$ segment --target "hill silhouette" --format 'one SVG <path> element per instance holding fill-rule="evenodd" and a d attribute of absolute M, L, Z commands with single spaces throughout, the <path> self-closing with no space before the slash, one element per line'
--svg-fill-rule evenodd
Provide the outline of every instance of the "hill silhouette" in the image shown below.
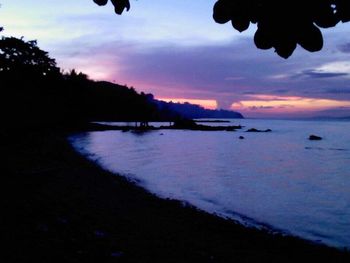
<path fill-rule="evenodd" d="M 50 58 L 47 52 L 40 50 L 35 41 L 25 41 L 21 39 L 3 37 L 0 41 L 0 75 L 2 87 L 3 108 L 7 115 L 7 121 L 13 124 L 29 126 L 68 125 L 90 121 L 101 120 L 133 120 L 138 121 L 158 119 L 165 116 L 158 112 L 156 104 L 151 102 L 152 95 L 137 92 L 132 88 L 111 83 L 91 80 L 83 73 L 78 73 L 74 70 L 68 73 L 62 73 L 56 65 L 55 60 Z"/>

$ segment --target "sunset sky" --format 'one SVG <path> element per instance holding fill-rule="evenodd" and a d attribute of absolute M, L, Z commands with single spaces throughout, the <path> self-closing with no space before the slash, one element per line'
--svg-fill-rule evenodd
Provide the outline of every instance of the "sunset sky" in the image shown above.
<path fill-rule="evenodd" d="M 292 57 L 286 60 L 277 56 L 272 49 L 267 51 L 257 49 L 253 43 L 254 24 L 247 32 L 239 33 L 231 28 L 231 24 L 219 25 L 212 20 L 212 8 L 215 0 L 131 0 L 132 9 L 121 16 L 114 14 L 112 4 L 100 8 L 90 0 L 0 0 L 0 25 L 5 27 L 4 35 L 22 37 L 27 40 L 37 39 L 40 47 L 49 52 L 52 57 L 56 58 L 59 66 L 66 71 L 74 68 L 89 75 L 91 79 L 112 81 L 134 87 L 139 91 L 153 93 L 156 98 L 177 101 L 189 101 L 211 108 L 215 107 L 240 111 L 247 117 L 277 117 L 350 116 L 350 23 L 338 24 L 336 28 L 323 31 L 325 44 L 322 52 L 310 53 L 298 47 Z"/>

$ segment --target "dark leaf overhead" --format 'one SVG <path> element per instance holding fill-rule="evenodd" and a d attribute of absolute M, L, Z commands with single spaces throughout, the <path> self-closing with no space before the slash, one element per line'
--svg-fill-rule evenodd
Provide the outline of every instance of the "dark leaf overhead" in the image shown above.
<path fill-rule="evenodd" d="M 291 1 L 245 0 L 218 0 L 214 6 L 214 10 L 213 17 L 216 22 L 222 24 L 231 21 L 233 27 L 240 32 L 248 29 L 250 23 L 257 24 L 257 30 L 254 37 L 254 41 L 256 46 L 261 49 L 269 49 L 273 47 L 278 55 L 284 58 L 288 58 L 294 51 L 298 44 L 308 51 L 313 52 L 321 50 L 323 46 L 323 38 L 319 27 L 324 28 L 333 27 L 340 22 L 346 22 L 350 21 L 350 0 L 311 0 L 305 1 L 297 0 Z"/>
<path fill-rule="evenodd" d="M 129 0 L 111 0 L 112 5 L 113 4 L 115 11 L 115 13 L 119 14 L 119 15 L 123 13 L 123 12 L 125 8 L 128 12 L 130 8 L 130 5 Z M 106 5 L 108 1 L 109 0 L 93 0 L 97 5 L 102 6 Z"/>
<path fill-rule="evenodd" d="M 107 4 L 108 0 L 92 0 L 98 5 L 103 6 Z"/>
<path fill-rule="evenodd" d="M 37 47 L 37 42 L 34 40 L 26 42 L 22 39 L 18 39 L 13 37 L 2 37 L 0 40 L 0 72 L 4 73 L 9 72 L 30 72 L 34 75 L 55 75 L 59 73 L 59 69 L 56 65 L 56 61 L 48 56 L 48 52 L 44 51 Z"/>
<path fill-rule="evenodd" d="M 261 0 L 218 0 L 214 6 L 213 18 L 218 23 L 223 24 L 231 21 L 232 27 L 241 32 L 248 30 L 250 23 L 257 24 L 257 30 L 254 37 L 254 41 L 256 46 L 261 49 L 266 49 L 275 48 L 275 52 L 280 56 L 287 59 L 294 51 L 298 44 L 308 51 L 313 52 L 321 50 L 323 46 L 323 38 L 319 27 L 324 28 L 333 27 L 340 22 L 346 22 L 350 21 L 350 0 L 310 0 L 306 1 L 300 0 L 279 1 Z M 129 0 L 111 0 L 117 14 L 122 14 L 124 9 L 129 10 L 130 6 Z M 109 0 L 92 0 L 99 5 L 106 5 Z"/>

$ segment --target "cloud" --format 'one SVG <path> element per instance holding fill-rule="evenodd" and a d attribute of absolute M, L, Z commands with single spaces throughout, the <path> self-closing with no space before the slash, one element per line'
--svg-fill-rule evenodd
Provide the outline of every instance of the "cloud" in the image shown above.
<path fill-rule="evenodd" d="M 253 110 L 268 110 L 276 108 L 272 106 L 250 106 L 252 107 L 248 107 L 248 109 Z"/>
<path fill-rule="evenodd" d="M 326 93 L 341 94 L 350 94 L 350 88 L 343 88 L 341 89 L 328 89 L 325 91 Z"/>
<path fill-rule="evenodd" d="M 247 95 L 253 95 L 260 94 L 258 92 L 254 91 L 246 91 L 242 92 L 242 94 Z"/>
<path fill-rule="evenodd" d="M 55 48 L 58 59 L 63 68 L 69 69 L 74 67 L 89 74 L 91 78 L 96 79 L 102 78 L 119 83 L 134 86 L 137 90 L 152 93 L 158 97 L 173 98 L 206 99 L 217 100 L 219 108 L 228 108 L 233 102 L 249 100 L 251 95 L 266 94 L 276 96 L 284 95 L 304 97 L 306 95 L 315 98 L 346 99 L 350 100 L 350 93 L 326 92 L 330 89 L 341 89 L 345 86 L 350 86 L 350 69 L 344 57 L 339 61 L 334 61 L 334 57 L 327 53 L 320 58 L 312 54 L 299 50 L 287 61 L 280 58 L 274 54 L 272 50 L 266 51 L 257 50 L 250 38 L 244 37 L 227 42 L 204 42 L 194 45 L 184 45 L 171 42 L 146 41 L 142 43 L 133 39 L 100 40 L 96 42 L 87 35 L 73 39 L 68 43 L 58 43 Z"/>
<path fill-rule="evenodd" d="M 333 30 L 325 32 L 326 47 L 320 52 L 310 53 L 298 47 L 292 56 L 287 60 L 279 58 L 272 49 L 263 51 L 256 48 L 253 41 L 254 26 L 245 33 L 240 34 L 233 30 L 231 25 L 217 25 L 212 18 L 212 1 L 190 1 L 186 0 L 170 1 L 159 0 L 145 1 L 134 1 L 133 11 L 116 17 L 110 5 L 99 9 L 91 0 L 59 1 L 41 1 L 5 0 L 1 12 L 2 22 L 6 29 L 5 33 L 13 34 L 19 37 L 23 35 L 28 39 L 38 39 L 40 47 L 49 51 L 51 56 L 55 57 L 62 68 L 67 70 L 75 68 L 88 74 L 92 79 L 103 79 L 133 86 L 139 91 L 152 92 L 156 97 L 213 100 L 218 102 L 219 107 L 227 107 L 231 104 L 249 100 L 254 95 L 260 95 L 257 100 L 264 100 L 263 95 L 278 97 L 304 97 L 339 100 L 350 100 L 350 93 L 343 88 L 350 86 L 350 44 L 347 40 L 349 25 L 343 23 Z M 281 98 L 278 106 L 287 103 Z"/>
<path fill-rule="evenodd" d="M 338 48 L 341 52 L 346 53 L 350 53 L 350 43 L 344 43 L 346 44 L 339 45 Z"/>
<path fill-rule="evenodd" d="M 350 74 L 346 73 L 340 73 L 328 72 L 324 72 L 316 70 L 305 70 L 299 75 L 303 76 L 307 76 L 313 78 L 332 78 L 346 76 Z"/>
<path fill-rule="evenodd" d="M 185 46 L 168 43 L 140 43 L 121 41 L 117 41 L 95 44 L 86 38 L 79 38 L 63 48 L 60 56 L 64 58 L 65 65 L 78 65 L 78 69 L 86 72 L 93 78 L 97 78 L 96 73 L 104 70 L 108 80 L 134 86 L 139 90 L 152 93 L 161 97 L 167 97 L 197 99 L 216 99 L 220 108 L 226 108 L 234 102 L 247 99 L 249 95 L 268 94 L 272 95 L 305 96 L 305 92 L 310 97 L 342 99 L 345 94 L 327 93 L 328 89 L 341 89 L 345 86 L 350 86 L 350 80 L 347 72 L 337 72 L 337 67 L 328 62 L 323 63 L 308 61 L 308 69 L 303 69 L 305 61 L 297 57 L 285 62 L 273 54 L 263 53 L 255 48 L 249 39 L 244 38 L 227 43 L 205 44 L 198 46 Z M 274 75 L 284 75 L 283 79 L 268 77 Z M 91 65 L 101 65 L 97 70 Z M 346 97 L 350 99 L 350 94 Z"/>
<path fill-rule="evenodd" d="M 244 79 L 244 77 L 236 76 L 232 76 L 234 77 L 226 77 L 225 80 L 229 81 L 233 81 L 240 80 Z"/>
<path fill-rule="evenodd" d="M 330 109 L 314 112 L 314 116 L 323 117 L 336 117 L 341 118 L 348 117 L 349 119 L 350 115 L 350 107 L 338 107 L 336 108 Z"/>
<path fill-rule="evenodd" d="M 290 92 L 290 90 L 288 89 L 276 89 L 278 90 L 273 90 L 273 93 L 282 94 L 284 94 Z"/>
<path fill-rule="evenodd" d="M 282 104 L 284 105 L 279 105 L 278 108 L 283 109 L 295 108 L 295 105 L 289 104 Z"/>
<path fill-rule="evenodd" d="M 326 63 L 319 67 L 314 70 L 321 73 L 339 73 L 350 74 L 350 62 L 348 61 L 336 61 L 332 62 Z"/>

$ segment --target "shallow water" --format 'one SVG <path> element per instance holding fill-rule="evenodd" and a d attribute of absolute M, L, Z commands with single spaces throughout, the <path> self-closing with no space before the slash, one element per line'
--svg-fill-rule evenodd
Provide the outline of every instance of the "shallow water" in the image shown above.
<path fill-rule="evenodd" d="M 119 173 L 135 181 L 143 187 L 161 197 L 183 200 L 209 212 L 234 219 L 246 224 L 258 226 L 266 226 L 276 230 L 333 246 L 350 248 L 350 122 L 257 120 L 234 120 L 233 123 L 210 123 L 210 125 L 245 125 L 242 130 L 235 132 L 212 132 L 173 130 L 166 130 L 141 133 L 114 131 L 92 132 L 76 135 L 69 138 L 76 149 L 98 163 L 106 169 Z M 246 133 L 245 130 L 252 127 L 260 129 L 272 129 L 272 133 Z M 309 134 L 315 134 L 324 137 L 322 141 L 308 141 Z M 244 135 L 244 140 L 237 139 Z"/>

